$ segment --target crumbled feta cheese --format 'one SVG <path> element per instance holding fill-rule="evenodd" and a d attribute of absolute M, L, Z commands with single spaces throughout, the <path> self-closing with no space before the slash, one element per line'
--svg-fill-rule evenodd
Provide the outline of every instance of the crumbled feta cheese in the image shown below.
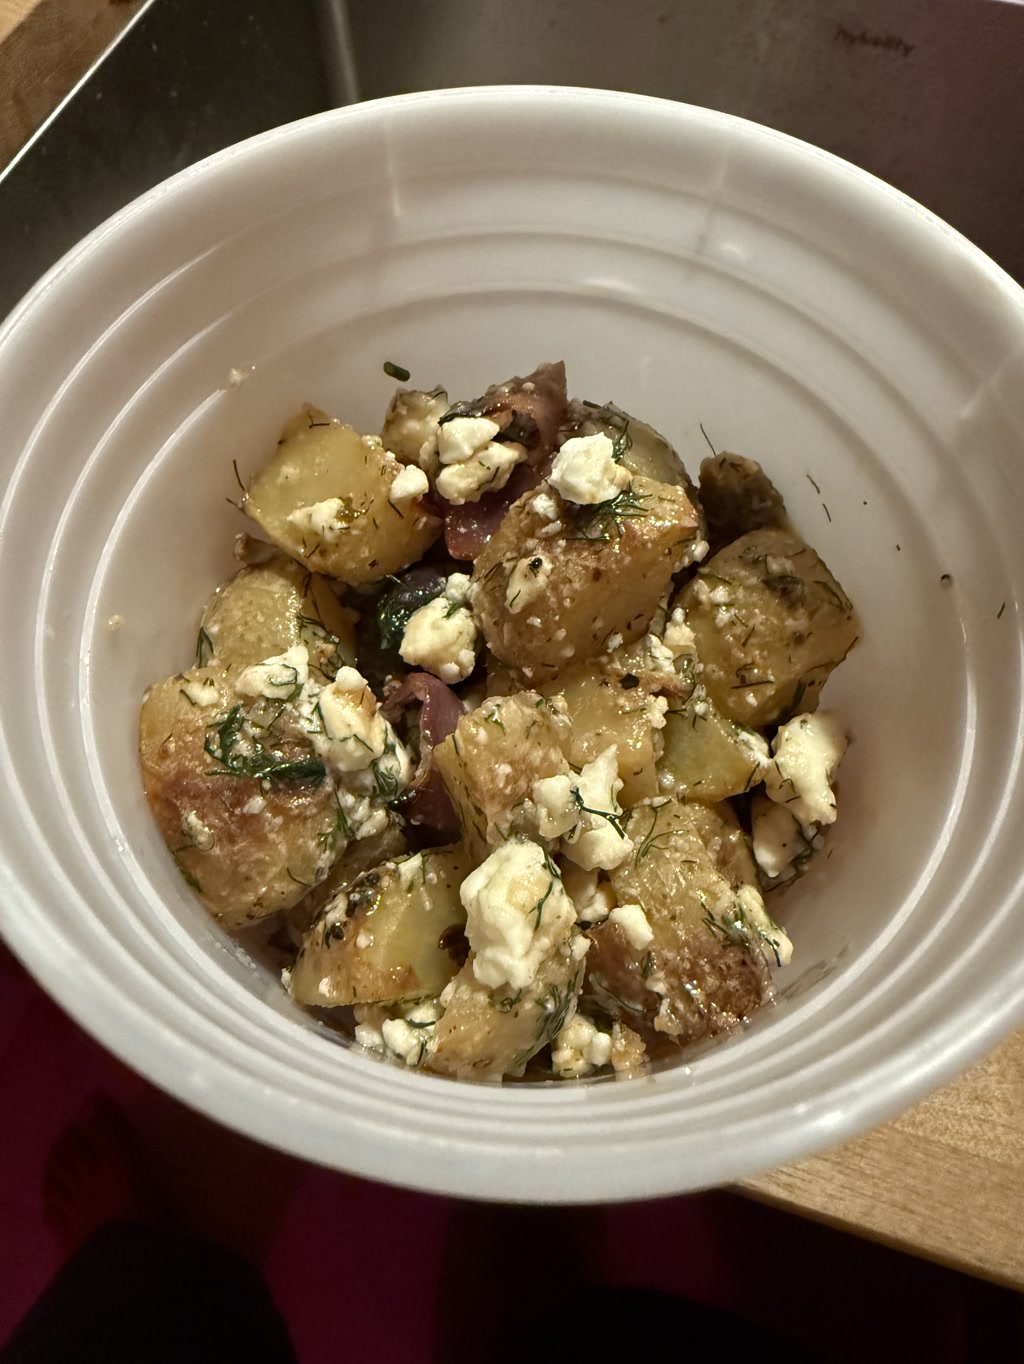
<path fill-rule="evenodd" d="M 836 802 L 830 783 L 847 746 L 847 740 L 835 715 L 829 712 L 799 714 L 780 728 L 772 744 L 773 760 L 765 775 L 765 789 L 772 799 L 787 806 L 801 824 L 832 824 L 836 817 Z"/>
<path fill-rule="evenodd" d="M 555 1039 L 552 1049 L 552 1062 L 555 1073 L 564 1078 L 578 1078 L 609 1062 L 611 1058 L 613 1041 L 611 1034 L 600 1031 L 590 1018 L 577 1012 L 562 1028 Z"/>
<path fill-rule="evenodd" d="M 299 643 L 283 653 L 243 669 L 235 680 L 235 689 L 240 695 L 258 697 L 281 701 L 291 701 L 297 698 L 308 681 L 309 673 L 308 649 Z"/>
<path fill-rule="evenodd" d="M 621 633 L 614 632 L 606 638 L 604 645 L 604 651 L 611 653 L 621 647 L 624 641 Z"/>
<path fill-rule="evenodd" d="M 567 860 L 563 870 L 563 884 L 576 909 L 578 921 L 583 924 L 594 924 L 605 920 L 616 902 L 614 892 L 607 881 L 600 881 L 597 870 L 586 870 Z"/>
<path fill-rule="evenodd" d="M 752 840 L 755 859 L 762 872 L 771 879 L 781 878 L 787 871 L 792 875 L 792 865 L 796 858 L 809 851 L 809 842 L 800 823 L 787 806 L 776 803 L 763 796 L 755 797 L 752 807 Z"/>
<path fill-rule="evenodd" d="M 355 508 L 351 497 L 339 498 L 335 497 L 299 508 L 288 514 L 287 520 L 301 532 L 315 535 L 325 544 L 335 544 L 356 519 L 363 515 L 365 508 Z"/>
<path fill-rule="evenodd" d="M 474 953 L 473 972 L 479 983 L 495 989 L 506 984 L 514 990 L 530 986 L 544 961 L 569 938 L 576 912 L 553 865 L 538 845 L 518 838 L 499 847 L 463 881 L 459 894 L 467 913 L 466 934 Z"/>
<path fill-rule="evenodd" d="M 450 684 L 464 680 L 475 668 L 479 634 L 473 614 L 465 603 L 469 584 L 467 575 L 457 574 L 449 578 L 445 593 L 413 612 L 406 625 L 400 647 L 400 655 L 406 663 L 423 668 Z M 453 578 L 462 580 L 452 587 Z"/>
<path fill-rule="evenodd" d="M 681 608 L 676 608 L 672 612 L 667 621 L 662 637 L 664 645 L 672 654 L 674 658 L 684 652 L 695 649 L 696 643 L 694 633 L 687 624 Z"/>
<path fill-rule="evenodd" d="M 505 603 L 510 613 L 516 614 L 536 598 L 544 594 L 552 571 L 552 561 L 539 554 L 534 554 L 517 561 L 510 575 L 506 590 Z"/>
<path fill-rule="evenodd" d="M 355 668 L 343 667 L 338 672 L 334 681 L 319 691 L 314 708 L 321 724 L 321 731 L 312 735 L 313 744 L 319 755 L 340 771 L 348 773 L 364 771 L 384 755 L 392 736 L 389 725 L 379 711 L 375 697 L 361 674 Z"/>
<path fill-rule="evenodd" d="M 536 809 L 538 832 L 544 839 L 558 839 L 571 830 L 580 818 L 579 804 L 571 777 L 567 775 L 556 775 L 538 779 L 533 784 L 531 795 Z"/>
<path fill-rule="evenodd" d="M 465 606 L 469 602 L 472 583 L 470 575 L 462 573 L 453 573 L 447 577 L 443 594 L 447 601 L 457 606 Z"/>
<path fill-rule="evenodd" d="M 261 794 L 256 794 L 249 798 L 241 809 L 241 813 L 245 815 L 256 815 L 262 813 L 266 806 L 265 798 Z"/>
<path fill-rule="evenodd" d="M 761 949 L 768 962 L 783 966 L 792 961 L 793 945 L 787 935 L 771 918 L 766 909 L 760 893 L 755 886 L 747 884 L 738 888 L 736 895 L 742 914 L 754 929 Z"/>
<path fill-rule="evenodd" d="M 208 677 L 201 680 L 191 679 L 184 681 L 180 689 L 187 699 L 197 706 L 206 707 L 217 704 L 221 698 L 219 689 L 214 678 Z"/>
<path fill-rule="evenodd" d="M 215 839 L 212 831 L 199 817 L 195 811 L 184 811 L 181 817 L 180 826 L 183 835 L 191 845 L 201 851 L 208 851 L 213 847 Z"/>
<path fill-rule="evenodd" d="M 551 484 L 564 499 L 578 504 L 591 505 L 611 500 L 631 483 L 632 476 L 629 470 L 614 460 L 614 444 L 606 434 L 599 434 L 571 438 L 563 443 L 556 455 L 549 479 Z"/>
<path fill-rule="evenodd" d="M 458 417 L 442 424 L 438 436 L 438 452 L 442 467 L 435 481 L 439 494 L 455 505 L 478 501 L 485 491 L 493 491 L 505 486 L 514 466 L 526 459 L 526 448 L 516 442 L 496 442 L 493 438 L 501 429 L 500 424 L 485 417 Z"/>
<path fill-rule="evenodd" d="M 664 696 L 648 696 L 646 703 L 646 714 L 652 729 L 659 730 L 665 727 L 667 722 L 666 718 L 669 706 L 668 698 Z"/>
<path fill-rule="evenodd" d="M 400 1059 L 409 1067 L 416 1067 L 422 1059 L 432 1028 L 412 1025 L 404 1019 L 388 1019 L 381 1024 L 381 1032 L 384 1045 L 391 1054 Z"/>
<path fill-rule="evenodd" d="M 125 617 L 119 613 L 115 613 L 108 618 L 106 625 L 108 632 L 114 633 L 121 629 L 125 623 Z"/>
<path fill-rule="evenodd" d="M 442 465 L 470 460 L 489 445 L 501 429 L 500 424 L 487 417 L 453 417 L 440 427 L 438 435 L 438 452 Z"/>
<path fill-rule="evenodd" d="M 251 365 L 245 368 L 234 366 L 229 369 L 228 376 L 228 387 L 235 388 L 242 386 L 251 378 L 255 371 L 255 366 Z"/>
<path fill-rule="evenodd" d="M 530 504 L 531 511 L 551 522 L 559 523 L 560 510 L 557 502 L 550 492 L 543 488 L 535 495 Z"/>
<path fill-rule="evenodd" d="M 620 928 L 630 944 L 636 951 L 641 951 L 651 945 L 654 935 L 644 911 L 639 904 L 629 904 L 612 908 L 608 916 L 608 922 L 616 925 Z"/>
<path fill-rule="evenodd" d="M 429 481 L 422 469 L 415 465 L 409 464 L 402 466 L 392 482 L 389 493 L 389 501 L 394 502 L 406 501 L 421 497 L 429 490 Z"/>
<path fill-rule="evenodd" d="M 618 819 L 622 812 L 616 798 L 623 784 L 618 775 L 617 745 L 612 744 L 591 762 L 583 767 L 575 784 L 581 806 L 579 821 L 574 830 L 563 837 L 562 849 L 569 858 L 588 871 L 597 868 L 609 870 L 618 866 L 633 852 L 633 842 L 620 831 Z"/>

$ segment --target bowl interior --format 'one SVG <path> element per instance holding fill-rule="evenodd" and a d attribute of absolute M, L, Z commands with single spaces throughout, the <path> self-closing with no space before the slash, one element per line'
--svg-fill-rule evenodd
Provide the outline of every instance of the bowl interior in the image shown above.
<path fill-rule="evenodd" d="M 969 1060 L 1021 1014 L 1020 851 L 1009 835 L 1021 732 L 1020 549 L 1015 520 L 1024 432 L 1024 319 L 1020 291 L 960 238 L 893 191 L 823 154 L 737 120 L 630 96 L 507 89 L 409 97 L 322 116 L 226 153 L 147 197 L 89 240 L 28 300 L 0 338 L 0 408 L 11 430 L 0 551 L 9 654 L 0 717 L 8 783 L 0 802 L 10 836 L 3 855 L 12 888 L 0 926 L 44 982 L 107 1044 L 182 1097 L 263 1138 L 333 1164 L 423 1187 L 501 1197 L 589 1198 L 613 1148 L 622 1155 L 599 1197 L 639 1196 L 731 1179 L 851 1133 L 901 1106 Z M 190 663 L 202 603 L 233 567 L 232 538 L 246 523 L 229 499 L 271 452 L 281 423 L 305 399 L 374 432 L 393 387 L 382 362 L 406 365 L 415 384 L 470 397 L 494 380 L 562 357 L 573 395 L 617 402 L 662 430 L 694 473 L 711 443 L 761 460 L 785 496 L 792 517 L 856 602 L 864 637 L 823 694 L 852 731 L 828 853 L 773 907 L 795 941 L 794 963 L 778 976 L 780 999 L 745 1035 L 646 1081 L 526 1090 L 485 1089 L 394 1070 L 339 1044 L 286 999 L 277 982 L 209 922 L 168 858 L 141 794 L 135 747 L 137 705 L 147 684 Z"/>

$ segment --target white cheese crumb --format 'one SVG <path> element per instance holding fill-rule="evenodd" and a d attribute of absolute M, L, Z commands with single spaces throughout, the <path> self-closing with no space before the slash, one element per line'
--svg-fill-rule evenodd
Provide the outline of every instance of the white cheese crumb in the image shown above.
<path fill-rule="evenodd" d="M 351 497 L 339 498 L 335 497 L 295 509 L 287 517 L 288 522 L 296 527 L 300 532 L 313 534 L 325 544 L 334 544 L 340 539 L 353 522 L 363 514 L 363 508 L 355 508 Z"/>
<path fill-rule="evenodd" d="M 125 622 L 123 615 L 116 613 L 108 618 L 106 625 L 107 630 L 112 633 L 116 632 L 124 626 Z"/>
<path fill-rule="evenodd" d="M 559 523 L 560 511 L 558 504 L 554 497 L 542 487 L 542 490 L 535 494 L 530 504 L 530 510 L 550 522 Z"/>
<path fill-rule="evenodd" d="M 228 387 L 235 388 L 242 386 L 251 378 L 255 371 L 255 366 L 251 365 L 245 368 L 237 367 L 231 367 L 228 374 Z"/>
<path fill-rule="evenodd" d="M 605 920 L 616 903 L 615 895 L 609 882 L 600 882 L 597 870 L 586 870 L 567 860 L 563 870 L 563 884 L 574 904 L 579 922 L 586 924 L 594 924 Z"/>
<path fill-rule="evenodd" d="M 758 944 L 769 964 L 786 965 L 792 960 L 793 946 L 787 935 L 771 918 L 766 909 L 760 893 L 755 886 L 747 884 L 740 887 L 736 892 L 736 897 L 747 920 L 755 929 L 760 940 Z"/>
<path fill-rule="evenodd" d="M 552 1050 L 552 1062 L 555 1073 L 564 1078 L 577 1078 L 590 1073 L 594 1069 L 608 1063 L 611 1059 L 613 1040 L 611 1034 L 600 1031 L 590 1018 L 577 1012 L 570 1021 L 564 1025 L 554 1042 Z"/>
<path fill-rule="evenodd" d="M 516 442 L 495 442 L 493 438 L 501 429 L 499 423 L 485 417 L 458 417 L 444 423 L 438 432 L 438 453 L 442 467 L 435 481 L 438 493 L 454 505 L 478 501 L 484 492 L 497 490 L 505 486 L 514 466 L 526 459 L 526 448 Z"/>
<path fill-rule="evenodd" d="M 533 784 L 531 795 L 536 810 L 539 835 L 546 839 L 557 839 L 568 833 L 580 820 L 580 812 L 571 777 L 567 775 L 557 775 L 538 779 Z"/>
<path fill-rule="evenodd" d="M 416 465 L 409 464 L 402 466 L 392 482 L 389 493 L 389 500 L 393 502 L 406 501 L 422 497 L 429 489 L 429 480 L 423 470 Z"/>
<path fill-rule="evenodd" d="M 614 444 L 606 434 L 599 434 L 571 438 L 563 443 L 556 456 L 549 478 L 551 484 L 564 499 L 578 504 L 591 505 L 611 500 L 631 483 L 632 476 L 629 470 L 614 460 Z"/>
<path fill-rule="evenodd" d="M 608 922 L 617 925 L 621 929 L 631 946 L 637 951 L 641 951 L 651 945 L 654 935 L 644 911 L 639 904 L 629 904 L 612 908 L 608 916 Z"/>
<path fill-rule="evenodd" d="M 610 870 L 620 865 L 633 851 L 633 841 L 621 833 L 618 819 L 622 812 L 616 798 L 623 784 L 618 775 L 617 745 L 612 744 L 582 769 L 575 785 L 581 808 L 579 822 L 573 831 L 563 837 L 562 849 L 571 860 L 588 871 L 598 868 Z"/>
<path fill-rule="evenodd" d="M 406 625 L 400 647 L 400 655 L 407 664 L 423 668 L 449 684 L 465 680 L 475 668 L 479 634 L 472 612 L 464 604 L 465 590 L 460 603 L 457 588 L 453 590 L 454 600 L 449 598 L 447 586 L 446 592 L 413 612 Z M 464 575 L 451 575 L 464 580 L 468 589 L 468 578 Z"/>
<path fill-rule="evenodd" d="M 501 429 L 500 424 L 487 417 L 453 417 L 441 426 L 438 433 L 438 451 L 441 463 L 445 465 L 468 460 L 488 446 Z"/>
<path fill-rule="evenodd" d="M 213 847 L 215 840 L 212 831 L 199 817 L 195 811 L 185 811 L 181 817 L 180 825 L 182 833 L 191 845 L 201 851 L 208 851 Z"/>
<path fill-rule="evenodd" d="M 518 559 L 510 575 L 506 590 L 505 603 L 510 613 L 516 614 L 535 599 L 545 593 L 552 570 L 553 562 L 539 553 Z"/>
<path fill-rule="evenodd" d="M 668 619 L 662 637 L 664 645 L 670 650 L 674 657 L 686 651 L 695 649 L 696 641 L 693 632 L 686 622 L 681 608 L 675 608 Z"/>
<path fill-rule="evenodd" d="M 235 689 L 240 695 L 265 698 L 282 701 L 295 700 L 307 683 L 309 674 L 308 650 L 303 644 L 294 645 L 284 653 L 243 669 L 234 682 Z"/>
<path fill-rule="evenodd" d="M 467 913 L 466 934 L 474 953 L 473 972 L 479 983 L 494 989 L 507 984 L 514 990 L 530 986 L 544 961 L 569 938 L 576 913 L 559 877 L 542 848 L 527 840 L 513 840 L 498 848 L 462 882 L 459 893 Z"/>
<path fill-rule="evenodd" d="M 180 689 L 195 706 L 205 707 L 215 705 L 221 700 L 220 692 L 212 676 L 201 680 L 192 679 L 185 681 Z"/>
<path fill-rule="evenodd" d="M 836 716 L 830 712 L 799 714 L 779 729 L 772 745 L 774 760 L 765 773 L 765 789 L 772 799 L 786 806 L 801 824 L 832 824 L 836 817 L 836 803 L 830 782 L 847 746 L 847 741 Z"/>
<path fill-rule="evenodd" d="M 338 672 L 334 681 L 318 692 L 316 710 L 321 723 L 321 732 L 311 736 L 318 754 L 340 771 L 346 773 L 365 771 L 376 761 L 382 758 L 392 736 L 387 722 L 380 714 L 375 697 L 361 674 L 355 668 L 343 667 Z"/>

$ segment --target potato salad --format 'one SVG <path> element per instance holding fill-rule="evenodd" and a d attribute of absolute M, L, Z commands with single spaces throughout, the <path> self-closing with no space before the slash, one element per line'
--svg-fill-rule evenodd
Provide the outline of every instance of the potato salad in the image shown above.
<path fill-rule="evenodd" d="M 493 386 L 477 399 L 455 402 L 446 390 L 397 389 L 378 433 L 365 434 L 308 405 L 291 420 L 240 500 L 250 528 L 235 539 L 238 572 L 214 591 L 201 620 L 194 664 L 148 689 L 140 713 L 140 762 L 148 803 L 182 875 L 213 917 L 273 963 L 292 998 L 380 1058 L 457 1079 L 574 1079 L 598 1072 L 628 1076 L 737 1028 L 772 997 L 772 972 L 789 961 L 794 947 L 765 904 L 814 857 L 836 815 L 835 774 L 848 742 L 840 717 L 818 706 L 823 685 L 857 640 L 855 610 L 836 578 L 790 523 L 781 497 L 757 462 L 725 452 L 705 459 L 694 484 L 667 438 L 611 402 L 570 400 L 560 362 Z"/>

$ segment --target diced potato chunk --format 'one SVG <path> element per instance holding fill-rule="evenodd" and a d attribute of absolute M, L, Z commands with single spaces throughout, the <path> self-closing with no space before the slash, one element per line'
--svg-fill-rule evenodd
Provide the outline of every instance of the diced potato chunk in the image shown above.
<path fill-rule="evenodd" d="M 658 794 L 658 780 L 655 768 L 655 730 L 651 717 L 658 713 L 649 693 L 633 678 L 621 679 L 591 664 L 572 668 L 541 688 L 549 694 L 559 694 L 564 697 L 571 725 L 567 757 L 572 767 L 579 769 L 595 759 L 611 744 L 616 744 L 619 777 L 624 782 L 617 799 L 626 808 Z"/>
<path fill-rule="evenodd" d="M 682 1045 L 727 1030 L 749 1016 L 768 995 L 768 979 L 756 929 L 743 930 L 742 901 L 709 852 L 709 842 L 728 828 L 711 820 L 715 812 L 669 800 L 660 805 L 636 807 L 628 817 L 625 828 L 637 847 L 633 859 L 610 874 L 618 905 L 640 904 L 654 938 L 647 946 L 636 946 L 613 916 L 588 931 L 594 943 L 587 959 L 587 989 L 607 1012 L 637 1030 L 646 1040 L 667 1037 Z"/>
<path fill-rule="evenodd" d="M 768 756 L 768 746 L 763 737 L 734 723 L 721 714 L 702 686 L 698 685 L 687 699 L 673 702 L 666 715 L 663 753 L 658 763 L 661 792 L 684 799 L 712 804 L 748 790 L 762 780 L 764 762 Z"/>
<path fill-rule="evenodd" d="M 589 508 L 562 501 L 544 483 L 515 502 L 473 565 L 473 605 L 489 648 L 497 658 L 520 668 L 534 680 L 555 676 L 568 666 L 591 658 L 619 642 L 631 642 L 644 634 L 675 572 L 690 561 L 698 524 L 695 512 L 683 489 L 636 476 L 630 486 L 612 502 Z M 536 507 L 539 493 L 557 510 L 558 520 L 551 521 Z"/>
<path fill-rule="evenodd" d="M 324 679 L 332 678 L 339 667 L 355 663 L 355 614 L 340 605 L 328 581 L 283 554 L 276 554 L 267 562 L 245 568 L 216 591 L 204 611 L 198 649 L 200 661 L 238 670 L 283 653 L 301 643 L 308 648 L 311 667 Z"/>
<path fill-rule="evenodd" d="M 534 692 L 523 692 L 507 697 L 490 699 L 460 720 L 455 731 L 433 750 L 433 760 L 458 811 L 467 848 L 477 862 L 515 832 L 530 832 L 529 823 L 518 817 L 517 808 L 530 798 L 535 779 L 569 772 L 564 750 L 569 738 L 569 721 L 558 704 Z"/>
<path fill-rule="evenodd" d="M 544 963 L 536 979 L 526 990 L 515 992 L 508 989 L 490 990 L 475 979 L 471 957 L 457 976 L 450 999 L 427 1048 L 423 1064 L 425 1068 L 460 1078 L 497 1079 L 504 1075 L 520 1075 L 529 1059 L 555 1038 L 573 1011 L 583 971 L 568 943 Z"/>
<path fill-rule="evenodd" d="M 377 437 L 360 436 L 354 429 L 307 407 L 287 426 L 274 456 L 253 480 L 242 502 L 245 510 L 278 546 L 313 570 L 357 586 L 374 582 L 416 561 L 440 535 L 441 521 L 429 513 L 419 499 L 391 502 L 391 487 L 404 466 L 385 450 Z"/>
<path fill-rule="evenodd" d="M 757 728 L 779 721 L 797 711 L 815 710 L 824 681 L 857 640 L 858 626 L 850 600 L 817 554 L 791 531 L 768 527 L 742 536 L 705 563 L 676 598 L 696 639 L 697 654 L 704 666 L 702 681 L 721 713 L 736 723 Z"/>
<path fill-rule="evenodd" d="M 140 714 L 140 757 L 146 794 L 158 825 L 185 878 L 224 925 L 234 930 L 296 903 L 325 876 L 344 845 L 337 818 L 337 803 L 332 781 L 305 745 L 286 739 L 267 750 L 277 762 L 277 777 L 260 779 L 229 768 L 208 751 L 221 752 L 219 729 L 236 708 L 219 669 L 203 668 L 161 682 L 147 692 Z"/>
<path fill-rule="evenodd" d="M 290 980 L 293 998 L 308 1005 L 330 1006 L 410 1000 L 438 994 L 457 971 L 466 949 L 461 929 L 466 917 L 458 889 L 472 865 L 463 848 L 457 846 L 427 850 L 365 873 L 324 908 L 306 936 Z"/>

